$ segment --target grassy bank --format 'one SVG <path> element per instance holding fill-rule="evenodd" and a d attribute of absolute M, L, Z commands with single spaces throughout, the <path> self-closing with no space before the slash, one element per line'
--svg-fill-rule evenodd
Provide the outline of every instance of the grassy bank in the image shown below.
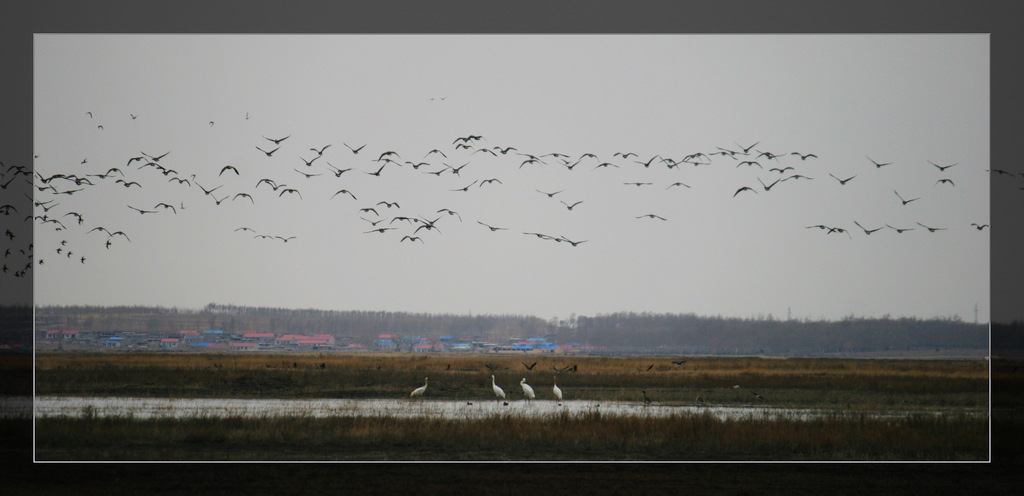
<path fill-rule="evenodd" d="M 127 418 L 44 418 L 36 421 L 36 460 L 546 460 L 986 460 L 988 455 L 988 419 L 963 416 L 904 415 L 889 419 L 837 415 L 806 422 L 787 418 L 723 420 L 707 413 L 659 418 L 608 415 L 595 412 L 578 415 L 554 414 L 541 419 L 506 414 L 478 420 L 430 418 L 404 419 L 389 416 L 316 418 L 306 416 L 255 418 L 201 418 L 138 420 Z"/>

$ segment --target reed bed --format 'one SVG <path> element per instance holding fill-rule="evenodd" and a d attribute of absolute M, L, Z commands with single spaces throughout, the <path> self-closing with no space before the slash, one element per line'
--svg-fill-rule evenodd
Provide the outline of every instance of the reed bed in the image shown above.
<path fill-rule="evenodd" d="M 414 460 L 930 460 L 986 460 L 988 419 L 964 416 L 905 415 L 884 419 L 839 414 L 803 422 L 782 414 L 772 419 L 751 418 L 726 420 L 707 414 L 682 414 L 664 418 L 611 415 L 595 411 L 579 414 L 555 413 L 538 418 L 502 413 L 485 419 L 401 418 L 389 416 L 315 418 L 303 415 L 257 418 L 240 417 L 137 420 L 130 416 L 81 418 L 56 417 L 36 419 L 36 460 Z"/>
<path fill-rule="evenodd" d="M 36 395 L 176 397 L 301 398 L 404 398 L 429 375 L 428 398 L 467 400 L 494 398 L 490 385 L 492 374 L 511 400 L 523 397 L 519 382 L 524 377 L 541 398 L 551 398 L 551 386 L 556 379 L 566 398 L 605 401 L 640 401 L 642 390 L 661 404 L 693 405 L 699 395 L 708 405 L 743 406 L 763 404 L 793 408 L 829 408 L 911 410 L 920 408 L 981 409 L 988 407 L 988 366 L 984 361 L 954 360 L 777 359 L 750 357 L 688 357 L 681 366 L 671 363 L 678 357 L 640 357 L 429 354 L 319 354 L 99 353 L 40 353 L 36 361 Z M 575 365 L 575 372 L 564 371 Z"/>

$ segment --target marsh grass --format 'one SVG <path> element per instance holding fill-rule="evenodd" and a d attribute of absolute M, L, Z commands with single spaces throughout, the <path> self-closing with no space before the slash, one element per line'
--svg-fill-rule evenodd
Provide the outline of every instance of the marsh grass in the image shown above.
<path fill-rule="evenodd" d="M 768 419 L 754 417 L 726 420 L 704 413 L 675 415 L 664 418 L 607 414 L 595 410 L 577 414 L 553 413 L 540 418 L 504 413 L 483 419 L 403 418 L 388 416 L 314 418 L 305 414 L 285 417 L 209 417 L 139 420 L 129 416 L 84 418 L 52 417 L 37 419 L 37 460 L 528 460 L 985 460 L 987 455 L 987 419 L 965 416 L 901 415 L 886 419 L 839 413 L 806 422 L 783 415 Z"/>
<path fill-rule="evenodd" d="M 724 406 L 753 406 L 764 404 L 778 407 L 913 410 L 923 408 L 984 409 L 988 402 L 988 367 L 984 361 L 954 360 L 774 359 L 751 357 L 689 357 L 681 367 L 671 363 L 676 357 L 646 357 L 419 354 L 135 353 L 39 353 L 36 362 L 36 394 L 91 396 L 284 398 L 401 398 L 423 383 L 424 376 L 430 376 L 427 396 L 433 399 L 473 400 L 495 398 L 489 384 L 492 373 L 510 399 L 521 399 L 520 379 L 525 377 L 541 398 L 551 399 L 551 384 L 555 377 L 566 398 L 605 401 L 640 401 L 642 389 L 657 402 L 668 405 L 692 405 L 699 395 L 709 404 Z M 575 364 L 577 372 L 554 372 Z M 523 364 L 537 364 L 528 371 Z"/>

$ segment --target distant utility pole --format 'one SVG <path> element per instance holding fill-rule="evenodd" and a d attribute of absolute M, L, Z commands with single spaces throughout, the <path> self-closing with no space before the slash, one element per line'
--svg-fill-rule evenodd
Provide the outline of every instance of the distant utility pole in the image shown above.
<path fill-rule="evenodd" d="M 978 311 L 977 302 L 974 307 L 974 323 L 977 324 L 978 324 Z"/>
<path fill-rule="evenodd" d="M 787 307 L 787 320 L 791 320 L 791 307 Z"/>

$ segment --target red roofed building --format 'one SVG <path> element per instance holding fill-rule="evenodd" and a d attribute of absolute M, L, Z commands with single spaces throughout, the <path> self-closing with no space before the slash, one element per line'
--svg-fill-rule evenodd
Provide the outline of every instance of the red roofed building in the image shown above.
<path fill-rule="evenodd" d="M 179 338 L 163 338 L 161 341 L 160 346 L 166 348 L 176 348 L 179 342 Z"/>
<path fill-rule="evenodd" d="M 274 339 L 275 337 L 274 333 L 264 333 L 252 332 L 248 332 L 243 334 L 243 340 L 248 341 L 269 341 Z"/>
<path fill-rule="evenodd" d="M 412 348 L 412 352 L 429 352 L 433 349 L 431 344 L 423 342 L 415 344 Z"/>

